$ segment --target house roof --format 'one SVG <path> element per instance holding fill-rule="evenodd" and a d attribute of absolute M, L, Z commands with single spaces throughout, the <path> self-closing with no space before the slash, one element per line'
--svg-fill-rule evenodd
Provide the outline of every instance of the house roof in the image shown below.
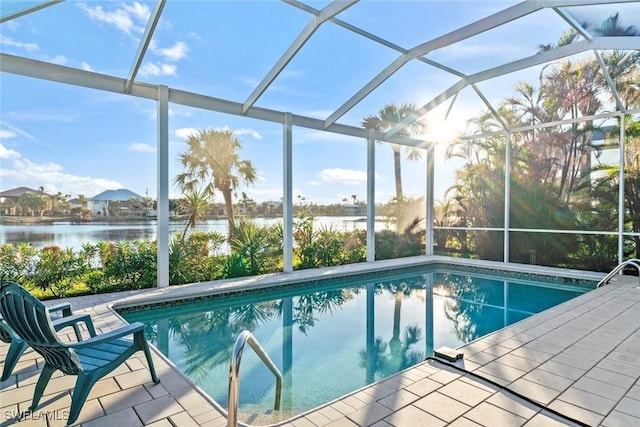
<path fill-rule="evenodd" d="M 95 201 L 127 201 L 133 198 L 143 200 L 144 197 L 130 190 L 126 189 L 118 189 L 116 190 L 106 190 L 91 198 L 88 200 Z"/>
<path fill-rule="evenodd" d="M 11 189 L 0 192 L 0 197 L 21 197 L 25 193 L 30 192 L 28 193 L 33 193 L 38 195 L 51 196 L 51 195 L 46 193 L 39 190 L 35 190 L 27 187 L 19 187 Z"/>

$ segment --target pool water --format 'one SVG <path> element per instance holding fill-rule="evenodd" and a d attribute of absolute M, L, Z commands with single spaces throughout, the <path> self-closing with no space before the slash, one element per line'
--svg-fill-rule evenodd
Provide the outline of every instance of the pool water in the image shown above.
<path fill-rule="evenodd" d="M 457 347 L 529 316 L 575 297 L 593 288 L 588 286 L 538 282 L 438 270 L 434 272 L 402 274 L 389 278 L 332 281 L 326 285 L 307 285 L 246 295 L 123 314 L 127 320 L 145 322 L 148 339 L 186 375 L 226 409 L 230 356 L 237 335 L 244 329 L 251 331 L 283 374 L 282 406 L 277 418 L 284 419 L 318 406 L 413 365 L 433 354 L 433 350 L 442 346 Z M 240 419 L 250 413 L 263 413 L 273 408 L 276 379 L 247 345 L 244 352 L 240 372 Z"/>

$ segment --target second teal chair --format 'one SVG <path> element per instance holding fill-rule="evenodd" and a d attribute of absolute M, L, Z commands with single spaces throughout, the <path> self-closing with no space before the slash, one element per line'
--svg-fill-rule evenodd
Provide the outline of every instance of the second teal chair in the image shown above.
<path fill-rule="evenodd" d="M 71 406 L 69 413 L 68 425 L 76 421 L 91 389 L 96 382 L 119 366 L 136 352 L 142 350 L 145 354 L 153 383 L 159 383 L 152 360 L 148 344 L 144 332 L 144 324 L 136 322 L 113 331 L 96 336 L 90 317 L 87 325 L 91 338 L 77 343 L 64 343 L 59 340 L 45 305 L 19 285 L 12 282 L 0 283 L 0 314 L 16 334 L 44 358 L 45 363 L 36 385 L 30 411 L 36 408 L 53 373 L 58 370 L 68 375 L 76 375 L 77 379 L 73 392 Z M 133 339 L 125 339 L 128 335 Z"/>

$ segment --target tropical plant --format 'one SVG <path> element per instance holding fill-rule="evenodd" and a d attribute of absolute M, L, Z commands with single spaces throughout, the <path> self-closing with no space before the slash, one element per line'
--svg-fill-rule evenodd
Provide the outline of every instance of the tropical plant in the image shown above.
<path fill-rule="evenodd" d="M 27 191 L 21 195 L 19 199 L 18 204 L 22 210 L 23 214 L 28 212 L 32 216 L 40 216 L 44 215 L 45 210 L 50 206 L 50 201 L 48 196 L 41 195 L 31 192 Z"/>
<path fill-rule="evenodd" d="M 71 248 L 63 249 L 57 246 L 50 246 L 42 249 L 36 262 L 34 268 L 34 273 L 29 277 L 29 281 L 34 284 L 36 288 L 45 291 L 50 291 L 56 298 L 65 297 L 67 293 L 73 286 L 75 280 L 84 272 L 86 267 L 79 258 L 75 256 Z"/>
<path fill-rule="evenodd" d="M 203 129 L 192 133 L 187 139 L 188 150 L 180 155 L 181 164 L 186 169 L 176 177 L 175 182 L 183 192 L 193 191 L 203 186 L 203 194 L 213 196 L 216 189 L 222 193 L 229 225 L 229 235 L 232 236 L 234 228 L 233 195 L 241 181 L 249 184 L 254 182 L 257 177 L 256 170 L 250 160 L 240 160 L 241 141 L 229 130 Z"/>
<path fill-rule="evenodd" d="M 185 227 L 181 236 L 181 240 L 184 241 L 189 228 L 194 229 L 198 223 L 206 220 L 211 196 L 204 190 L 200 190 L 196 188 L 188 188 L 184 194 L 184 198 L 179 200 L 179 215 L 185 219 Z"/>
<path fill-rule="evenodd" d="M 246 263 L 249 273 L 253 275 L 260 274 L 263 269 L 263 265 L 270 251 L 269 232 L 268 227 L 260 225 L 253 221 L 242 220 L 235 226 L 235 232 L 230 241 L 231 249 L 237 254 L 243 257 Z"/>
<path fill-rule="evenodd" d="M 120 241 L 115 246 L 115 251 L 109 255 L 109 259 L 104 268 L 105 281 L 111 285 L 116 286 L 118 290 L 142 289 L 156 286 L 157 282 L 157 267 L 156 244 L 157 243 L 145 240 L 138 241 Z"/>
<path fill-rule="evenodd" d="M 34 263 L 38 250 L 27 243 L 19 243 L 15 245 L 11 244 L 0 244 L 0 282 L 5 281 L 13 281 L 18 283 L 22 283 L 33 273 Z"/>
<path fill-rule="evenodd" d="M 377 115 L 371 115 L 364 118 L 362 122 L 362 126 L 367 129 L 373 129 L 382 132 L 389 130 L 397 125 L 405 119 L 415 113 L 416 109 L 414 105 L 410 103 L 404 103 L 399 106 L 393 103 L 385 106 L 379 110 Z M 404 197 L 402 183 L 401 158 L 402 146 L 395 144 L 390 144 L 393 154 L 395 179 L 396 199 L 401 201 Z M 426 133 L 426 124 L 421 121 L 416 121 L 401 130 L 397 135 L 404 136 L 420 135 Z M 422 154 L 421 150 L 415 148 L 405 147 L 408 160 L 417 160 L 421 158 Z"/>

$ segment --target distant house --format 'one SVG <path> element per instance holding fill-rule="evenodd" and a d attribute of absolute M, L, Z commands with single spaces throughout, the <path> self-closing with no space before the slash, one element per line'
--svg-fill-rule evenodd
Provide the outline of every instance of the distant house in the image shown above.
<path fill-rule="evenodd" d="M 18 187 L 16 188 L 0 192 L 0 213 L 3 215 L 8 215 L 29 214 L 23 211 L 19 204 L 20 198 L 26 193 L 31 193 L 40 196 L 45 196 L 53 200 L 53 196 L 44 192 L 26 187 Z M 48 209 L 52 206 L 49 204 Z"/>
<path fill-rule="evenodd" d="M 75 198 L 68 200 L 69 205 L 71 209 L 78 208 L 86 208 L 87 203 L 85 202 L 84 206 L 82 203 L 81 203 L 79 198 Z"/>
<path fill-rule="evenodd" d="M 107 190 L 89 199 L 89 209 L 94 216 L 127 215 L 132 215 L 131 204 L 132 199 L 138 200 L 143 203 L 144 197 L 127 189 L 118 189 L 116 190 Z M 110 210 L 110 206 L 113 208 Z"/>

